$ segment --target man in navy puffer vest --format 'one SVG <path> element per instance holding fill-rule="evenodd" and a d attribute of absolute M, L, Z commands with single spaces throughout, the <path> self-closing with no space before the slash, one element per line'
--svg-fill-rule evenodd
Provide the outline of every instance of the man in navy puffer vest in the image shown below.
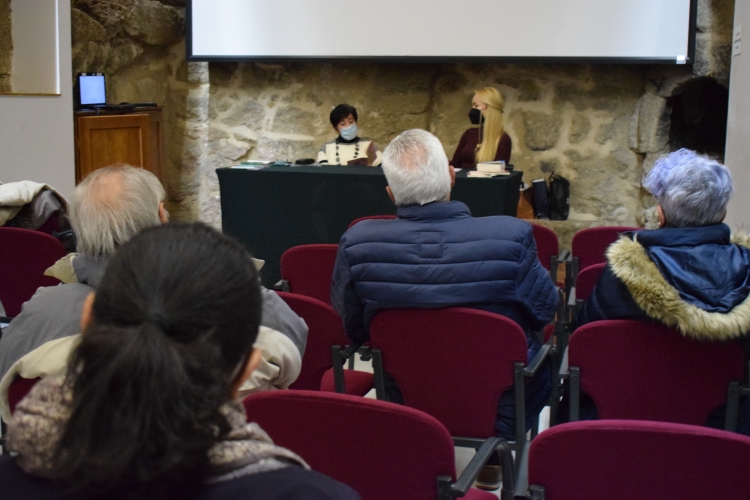
<path fill-rule="evenodd" d="M 558 301 L 556 289 L 547 272 L 539 262 L 530 224 L 508 216 L 473 218 L 466 204 L 449 200 L 455 174 L 438 139 L 427 131 L 415 129 L 404 132 L 390 143 L 383 154 L 383 169 L 388 182 L 387 193 L 398 207 L 396 220 L 366 220 L 355 225 L 342 236 L 334 270 L 331 295 L 332 303 L 343 319 L 347 335 L 355 342 L 368 340 L 368 326 L 377 310 L 393 308 L 436 308 L 454 306 L 470 307 L 500 314 L 514 320 L 527 334 L 529 361 L 540 348 L 539 341 L 530 333 L 541 329 L 553 318 Z M 550 375 L 548 370 L 542 370 L 526 386 L 527 428 L 546 402 L 550 391 Z M 515 437 L 513 394 L 511 389 L 502 396 L 498 410 L 497 431 L 509 438 Z M 389 398 L 399 401 L 398 389 L 390 383 Z"/>

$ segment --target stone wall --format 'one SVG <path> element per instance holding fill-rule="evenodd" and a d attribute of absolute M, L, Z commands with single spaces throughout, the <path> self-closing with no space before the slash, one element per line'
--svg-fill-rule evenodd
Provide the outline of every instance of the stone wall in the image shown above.
<path fill-rule="evenodd" d="M 12 34 L 11 0 L 0 0 L 0 92 L 11 92 L 11 82 L 10 77 L 12 66 L 13 43 Z"/>
<path fill-rule="evenodd" d="M 181 0 L 73 0 L 73 71 L 105 71 L 109 76 L 110 102 L 157 101 L 164 106 L 168 129 L 170 207 L 176 218 L 201 220 L 220 225 L 219 192 L 214 168 L 230 165 L 244 159 L 287 160 L 314 156 L 322 143 L 336 136 L 327 118 L 333 106 L 344 101 L 358 108 L 361 135 L 374 139 L 382 149 L 399 132 L 413 127 L 425 128 L 439 136 L 449 157 L 469 122 L 467 116 L 473 89 L 494 84 L 505 96 L 505 127 L 514 142 L 511 161 L 523 174 L 526 182 L 554 171 L 571 179 L 571 220 L 550 224 L 566 239 L 573 228 L 600 224 L 643 225 L 652 217 L 653 198 L 641 188 L 641 178 L 657 156 L 668 150 L 669 124 L 668 99 L 694 78 L 712 78 L 727 86 L 733 0 L 699 0 L 697 62 L 692 66 L 460 64 L 226 63 L 186 63 L 183 37 L 184 11 Z"/>

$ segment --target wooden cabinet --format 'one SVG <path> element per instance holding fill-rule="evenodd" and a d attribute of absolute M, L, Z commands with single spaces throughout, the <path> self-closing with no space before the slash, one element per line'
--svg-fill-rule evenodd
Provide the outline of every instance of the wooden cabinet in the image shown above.
<path fill-rule="evenodd" d="M 162 110 L 159 106 L 126 110 L 77 111 L 74 115 L 76 154 L 76 184 L 94 170 L 116 163 L 126 163 L 144 168 L 154 173 L 166 188 L 167 184 L 164 176 L 165 148 Z"/>

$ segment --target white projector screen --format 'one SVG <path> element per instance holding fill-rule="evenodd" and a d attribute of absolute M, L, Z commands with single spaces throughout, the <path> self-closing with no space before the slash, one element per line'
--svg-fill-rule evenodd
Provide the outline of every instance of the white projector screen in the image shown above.
<path fill-rule="evenodd" d="M 233 60 L 339 59 L 509 60 L 589 60 L 605 62 L 656 62 L 678 64 L 693 63 L 696 0 L 187 0 L 187 54 L 190 61 Z"/>

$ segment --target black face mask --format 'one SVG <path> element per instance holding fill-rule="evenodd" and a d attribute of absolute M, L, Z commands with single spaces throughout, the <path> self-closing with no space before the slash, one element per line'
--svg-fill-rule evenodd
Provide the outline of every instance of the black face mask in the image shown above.
<path fill-rule="evenodd" d="M 468 114 L 471 124 L 476 125 L 480 123 L 481 112 L 480 110 L 476 108 L 472 108 Z"/>

